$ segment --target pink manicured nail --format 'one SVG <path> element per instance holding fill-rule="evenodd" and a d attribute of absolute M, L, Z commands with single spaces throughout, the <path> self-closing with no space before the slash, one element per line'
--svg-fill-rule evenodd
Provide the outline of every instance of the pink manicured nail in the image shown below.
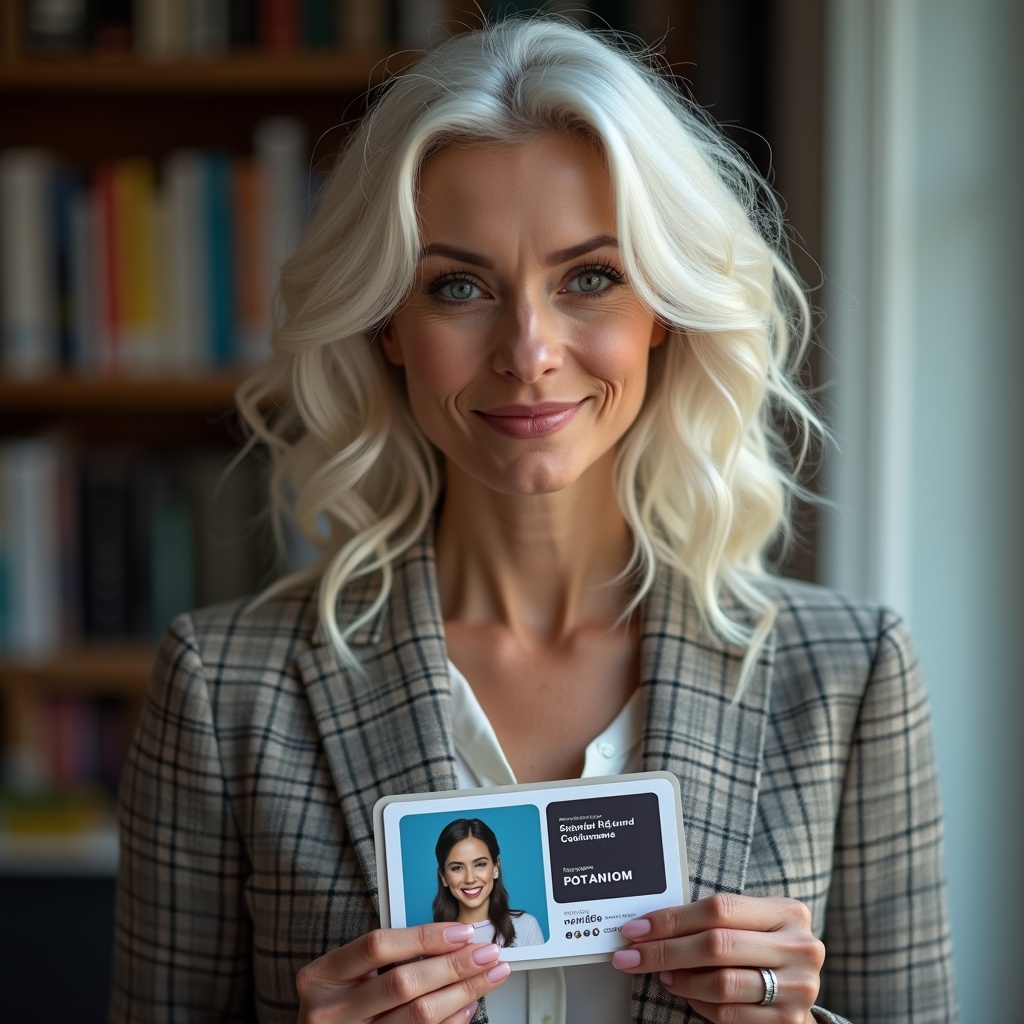
<path fill-rule="evenodd" d="M 451 926 L 444 931 L 445 940 L 451 943 L 464 943 L 470 940 L 474 934 L 474 929 L 472 925 L 468 924 L 456 924 Z"/>
<path fill-rule="evenodd" d="M 639 951 L 635 949 L 625 949 L 613 952 L 612 962 L 613 966 L 618 969 L 632 968 L 638 966 L 641 960 L 641 955 Z"/>
<path fill-rule="evenodd" d="M 622 926 L 621 931 L 624 936 L 630 939 L 638 939 L 650 933 L 652 929 L 651 923 L 648 919 L 640 918 L 628 922 Z"/>
<path fill-rule="evenodd" d="M 674 979 L 674 972 L 670 971 L 664 971 L 659 974 L 659 980 L 663 986 L 670 986 Z"/>
<path fill-rule="evenodd" d="M 489 969 L 486 973 L 487 980 L 492 983 L 496 983 L 502 981 L 509 975 L 511 968 L 507 962 L 500 962 Z"/>
<path fill-rule="evenodd" d="M 478 1005 L 478 1001 L 475 1001 L 466 1007 L 462 1011 L 467 1021 L 471 1020 L 475 1013 Z"/>
<path fill-rule="evenodd" d="M 472 953 L 472 959 L 475 964 L 482 966 L 497 959 L 499 955 L 499 947 L 495 944 L 487 944 L 474 949 Z"/>

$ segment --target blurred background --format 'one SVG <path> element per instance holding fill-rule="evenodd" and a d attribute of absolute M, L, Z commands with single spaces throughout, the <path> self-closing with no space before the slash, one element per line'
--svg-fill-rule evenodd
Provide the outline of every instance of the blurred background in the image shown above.
<path fill-rule="evenodd" d="M 302 227 L 309 195 L 372 87 L 447 30 L 534 5 L 403 0 L 0 0 L 0 1002 L 5 1020 L 99 1022 L 105 1015 L 117 849 L 110 808 L 125 743 L 145 687 L 156 634 L 176 611 L 252 591 L 275 572 L 256 464 L 221 479 L 241 436 L 231 412 L 234 386 L 265 349 L 272 276 Z M 784 570 L 893 605 L 909 619 L 928 681 L 945 802 L 955 953 L 964 1022 L 1024 1019 L 1019 920 L 1024 904 L 1019 868 L 1024 790 L 1021 677 L 1024 556 L 1024 313 L 1024 74 L 1017 52 L 1024 35 L 1024 6 L 1013 0 L 610 0 L 547 5 L 588 23 L 633 31 L 654 45 L 775 185 L 794 229 L 796 262 L 822 315 L 807 377 L 837 437 L 808 481 L 830 504 L 799 510 L 800 538 Z"/>

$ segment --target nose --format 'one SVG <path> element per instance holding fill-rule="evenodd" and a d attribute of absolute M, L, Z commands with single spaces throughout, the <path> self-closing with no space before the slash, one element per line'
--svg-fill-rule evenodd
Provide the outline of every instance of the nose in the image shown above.
<path fill-rule="evenodd" d="M 523 299 L 511 305 L 506 314 L 500 318 L 497 327 L 499 334 L 494 348 L 493 367 L 499 373 L 526 383 L 534 383 L 546 374 L 558 369 L 562 365 L 563 355 L 555 317 L 543 304 L 529 299 Z"/>

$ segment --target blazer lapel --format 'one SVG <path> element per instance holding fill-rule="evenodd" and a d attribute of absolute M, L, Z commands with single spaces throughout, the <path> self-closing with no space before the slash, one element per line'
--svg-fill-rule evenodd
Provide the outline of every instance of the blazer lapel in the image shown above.
<path fill-rule="evenodd" d="M 384 609 L 350 641 L 362 663 L 363 671 L 341 667 L 328 640 L 319 634 L 312 648 L 299 658 L 299 664 L 351 840 L 361 862 L 374 905 L 379 911 L 372 814 L 374 803 L 384 795 L 456 789 L 446 648 L 437 591 L 432 548 L 428 537 L 406 552 L 395 566 L 392 593 Z M 348 621 L 367 610 L 377 593 L 378 578 L 350 585 L 340 600 L 340 621 Z"/>
<path fill-rule="evenodd" d="M 743 652 L 705 631 L 688 585 L 664 569 L 645 603 L 641 647 L 642 678 L 647 700 L 643 761 L 644 770 L 668 770 L 679 778 L 692 896 L 694 900 L 718 891 L 743 892 L 755 818 L 774 655 L 774 632 L 770 634 L 742 700 L 732 702 Z M 729 607 L 730 613 L 739 616 L 741 609 Z"/>

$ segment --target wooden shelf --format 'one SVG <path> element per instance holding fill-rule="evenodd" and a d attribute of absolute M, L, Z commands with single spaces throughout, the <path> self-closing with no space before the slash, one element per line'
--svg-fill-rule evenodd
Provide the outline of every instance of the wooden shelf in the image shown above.
<path fill-rule="evenodd" d="M 216 59 L 166 62 L 146 61 L 133 56 L 17 57 L 0 62 L 0 91 L 8 93 L 84 92 L 93 93 L 126 91 L 175 94 L 316 93 L 361 91 L 383 81 L 415 59 L 417 51 L 395 54 L 383 49 L 366 52 L 349 51 L 277 54 L 254 51 Z"/>
<path fill-rule="evenodd" d="M 154 646 L 139 642 L 113 645 L 90 644 L 37 659 L 0 658 L 0 691 L 30 688 L 34 692 L 81 693 L 87 695 L 120 695 L 137 696 L 144 692 L 148 684 L 155 658 Z"/>
<path fill-rule="evenodd" d="M 236 371 L 201 376 L 121 377 L 78 377 L 65 374 L 36 381 L 23 381 L 0 378 L 0 406 L 5 413 L 30 412 L 37 414 L 93 413 L 103 415 L 114 413 L 160 415 L 230 410 L 234 408 L 234 393 L 246 374 Z"/>

